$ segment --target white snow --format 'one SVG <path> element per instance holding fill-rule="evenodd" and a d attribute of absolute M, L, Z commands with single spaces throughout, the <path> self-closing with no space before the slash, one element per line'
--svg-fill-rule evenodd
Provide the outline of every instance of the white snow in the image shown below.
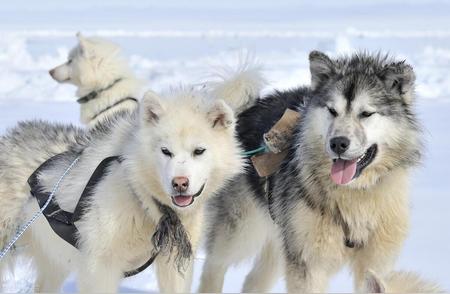
<path fill-rule="evenodd" d="M 414 173 L 411 185 L 411 202 L 412 230 L 397 264 L 398 269 L 418 271 L 424 276 L 440 283 L 445 289 L 450 289 L 450 278 L 447 270 L 450 258 L 448 226 L 450 222 L 447 212 L 450 208 L 450 181 L 446 170 L 450 163 L 450 140 L 448 136 L 450 103 L 450 3 L 443 1 L 400 0 L 388 1 L 327 0 L 308 3 L 294 0 L 273 2 L 268 0 L 254 1 L 180 1 L 130 1 L 112 0 L 101 4 L 86 0 L 74 2 L 46 0 L 37 1 L 17 0 L 1 4 L 0 10 L 0 115 L 0 133 L 20 120 L 36 118 L 78 123 L 78 106 L 75 102 L 73 86 L 59 85 L 51 79 L 46 71 L 64 61 L 69 50 L 76 42 L 74 35 L 80 30 L 86 35 L 96 35 L 109 38 L 122 45 L 134 72 L 148 83 L 148 87 L 158 91 L 180 83 L 196 83 L 206 75 L 209 65 L 233 64 L 241 50 L 249 50 L 264 67 L 271 86 L 263 92 L 276 88 L 282 89 L 309 83 L 308 52 L 314 49 L 322 50 L 333 55 L 363 50 L 388 52 L 411 63 L 415 68 L 417 79 L 418 112 L 424 124 L 427 149 L 423 166 Z M 122 292 L 157 291 L 154 272 L 150 269 L 140 275 L 125 280 L 121 288 Z M 9 277 L 7 291 L 26 290 L 33 275 L 27 260 L 21 260 L 17 270 Z M 231 269 L 226 276 L 224 291 L 238 292 L 251 265 L 250 261 Z M 347 292 L 352 290 L 351 276 L 344 270 L 331 283 L 330 291 Z M 197 289 L 203 256 L 201 251 L 196 260 L 193 290 Z M 74 292 L 76 288 L 74 277 L 70 277 L 62 289 L 66 292 Z M 280 280 L 272 291 L 284 291 L 284 283 Z"/>

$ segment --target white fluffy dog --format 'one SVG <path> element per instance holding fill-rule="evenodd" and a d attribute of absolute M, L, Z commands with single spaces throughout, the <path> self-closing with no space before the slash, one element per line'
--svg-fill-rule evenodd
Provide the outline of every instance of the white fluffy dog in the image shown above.
<path fill-rule="evenodd" d="M 70 126 L 58 125 L 41 122 L 22 123 L 0 138 L 0 171 L 5 175 L 0 181 L 0 249 L 4 248 L 18 226 L 26 221 L 36 209 L 36 199 L 30 197 L 27 179 L 40 164 L 56 154 L 65 153 L 61 161 L 54 161 L 51 168 L 39 171 L 39 176 L 47 191 L 54 185 L 53 176 L 61 172 L 76 153 L 83 149 L 81 160 L 63 182 L 55 201 L 66 211 L 72 211 L 89 177 L 102 158 L 120 153 L 125 160 L 117 164 L 117 170 L 106 176 L 99 185 L 85 219 L 81 219 L 76 225 L 80 233 L 78 240 L 80 251 L 76 250 L 54 234 L 43 217 L 19 240 L 18 245 L 26 244 L 24 251 L 33 257 L 37 272 L 36 291 L 57 291 L 70 271 L 78 270 L 81 290 L 114 291 L 124 272 L 141 265 L 152 251 L 152 233 L 158 226 L 161 210 L 153 198 L 176 211 L 191 244 L 191 249 L 194 254 L 202 226 L 204 200 L 225 184 L 230 177 L 241 170 L 241 150 L 234 136 L 234 121 L 233 110 L 222 102 L 210 103 L 223 97 L 226 102 L 231 101 L 234 109 L 242 109 L 253 102 L 264 84 L 261 72 L 249 65 L 221 76 L 219 81 L 206 84 L 205 88 L 197 91 L 185 90 L 162 97 L 149 91 L 138 110 L 121 112 L 100 122 L 97 128 L 88 131 Z M 192 257 L 185 259 L 186 270 L 182 275 L 178 271 L 177 252 L 181 247 L 182 255 L 189 252 L 186 238 L 176 242 L 180 247 L 171 252 L 162 252 L 155 261 L 160 289 L 164 291 L 189 291 L 192 262 Z M 181 190 L 178 196 L 170 192 Z M 14 253 L 7 257 L 16 258 Z M 171 230 L 176 234 L 183 232 Z"/>
<path fill-rule="evenodd" d="M 77 92 L 78 100 L 80 104 L 80 118 L 81 122 L 91 127 L 96 125 L 100 121 L 120 111 L 133 111 L 137 106 L 138 102 L 137 98 L 140 93 L 141 86 L 139 81 L 130 70 L 128 65 L 124 58 L 120 55 L 120 47 L 113 42 L 99 38 L 87 38 L 78 33 L 78 45 L 69 52 L 68 61 L 50 70 L 49 72 L 52 78 L 60 83 L 69 83 L 74 85 L 78 88 Z"/>
<path fill-rule="evenodd" d="M 207 101 L 199 91 L 181 90 L 162 97 L 152 92 L 146 93 L 138 112 L 121 114 L 100 127 L 84 134 L 74 128 L 48 124 L 38 121 L 20 125 L 9 133 L 5 140 L 15 147 L 13 153 L 26 155 L 25 161 L 39 162 L 45 151 L 32 142 L 31 134 L 39 132 L 41 145 L 57 136 L 72 141 L 75 133 L 74 143 L 70 144 L 68 150 L 52 158 L 50 163 L 40 168 L 36 176 L 39 186 L 28 185 L 26 177 L 15 176 L 11 185 L 0 190 L 28 199 L 18 218 L 30 219 L 37 209 L 37 200 L 26 191 L 40 191 L 49 195 L 61 175 L 78 155 L 79 161 L 62 182 L 53 202 L 61 208 L 38 220 L 28 231 L 29 253 L 36 261 L 40 291 L 57 291 L 69 272 L 76 271 L 81 292 L 115 292 L 125 273 L 138 268 L 152 256 L 156 256 L 155 263 L 160 290 L 166 292 L 185 292 L 190 290 L 193 259 L 203 227 L 203 207 L 206 200 L 242 169 L 241 147 L 235 136 L 235 120 L 232 109 L 221 100 Z M 55 219 L 60 220 L 59 211 L 63 210 L 77 215 L 79 200 L 91 176 L 104 159 L 118 155 L 117 159 L 110 163 L 82 206 L 81 218 L 69 217 L 76 228 L 76 234 L 72 235 L 78 250 L 56 236 L 49 225 Z M 28 169 L 25 165 L 10 162 L 2 169 L 9 174 Z M 5 194 L 0 194 L 0 206 L 11 199 Z M 27 146 L 17 146 L 14 142 L 29 142 Z"/>

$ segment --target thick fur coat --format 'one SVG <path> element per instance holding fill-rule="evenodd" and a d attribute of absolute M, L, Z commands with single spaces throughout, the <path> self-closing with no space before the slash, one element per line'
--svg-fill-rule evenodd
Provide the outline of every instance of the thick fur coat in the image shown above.
<path fill-rule="evenodd" d="M 279 274 L 285 274 L 288 292 L 327 292 L 328 279 L 346 264 L 350 263 L 355 277 L 355 290 L 363 289 L 365 272 L 370 268 L 381 274 L 390 272 L 408 231 L 409 222 L 408 195 L 410 170 L 420 161 L 422 147 L 420 126 L 414 113 L 414 72 L 409 65 L 379 55 L 361 54 L 333 59 L 317 51 L 310 53 L 311 87 L 305 96 L 297 90 L 299 96 L 307 97 L 288 155 L 278 172 L 270 177 L 266 186 L 264 179 L 257 179 L 252 169 L 232 184 L 240 194 L 232 198 L 216 197 L 211 205 L 211 223 L 216 224 L 208 233 L 208 256 L 205 264 L 200 291 L 220 292 L 226 268 L 233 263 L 259 252 L 254 268 L 247 277 L 243 291 L 267 292 Z M 290 92 L 279 96 L 279 107 L 272 107 L 274 116 L 251 108 L 240 115 L 267 121 L 267 126 L 259 125 L 260 132 L 239 133 L 240 139 L 252 138 L 254 147 L 262 144 L 262 135 L 281 115 Z M 258 215 L 259 222 L 252 220 L 249 216 Z M 240 250 L 239 256 L 228 253 Z M 223 238 L 222 232 L 229 234 Z"/>
<path fill-rule="evenodd" d="M 131 71 L 126 61 L 121 55 L 120 47 L 116 44 L 110 41 L 104 39 L 92 37 L 85 37 L 78 33 L 78 45 L 71 50 L 66 62 L 50 70 L 49 72 L 52 78 L 60 83 L 68 83 L 77 87 L 77 94 L 80 105 L 80 121 L 89 127 L 93 127 L 98 123 L 119 112 L 127 111 L 132 112 L 137 108 L 137 100 L 141 94 L 141 83 Z"/>

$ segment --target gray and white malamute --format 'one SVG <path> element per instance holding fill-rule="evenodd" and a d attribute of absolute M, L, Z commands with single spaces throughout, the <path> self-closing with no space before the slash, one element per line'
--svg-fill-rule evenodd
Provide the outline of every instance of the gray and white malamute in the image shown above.
<path fill-rule="evenodd" d="M 94 127 L 96 124 L 118 112 L 125 111 L 132 111 L 137 108 L 138 100 L 140 93 L 141 83 L 131 71 L 127 63 L 121 55 L 121 48 L 116 44 L 112 42 L 101 38 L 91 37 L 85 37 L 78 33 L 78 45 L 71 50 L 66 62 L 54 68 L 49 71 L 50 76 L 59 83 L 68 83 L 77 86 L 77 101 L 80 105 L 80 118 L 81 122 L 89 127 Z"/>
<path fill-rule="evenodd" d="M 154 258 L 160 290 L 166 292 L 190 292 L 193 258 L 203 226 L 203 207 L 206 200 L 234 176 L 242 171 L 243 163 L 240 144 L 235 135 L 235 120 L 232 109 L 219 99 L 207 99 L 204 91 L 180 90 L 161 97 L 151 91 L 146 94 L 136 112 L 123 112 L 87 131 L 68 126 L 54 125 L 37 121 L 19 124 L 0 140 L 2 177 L 0 181 L 0 248 L 4 248 L 17 225 L 30 218 L 38 209 L 38 202 L 30 194 L 30 189 L 37 199 L 43 192 L 45 199 L 70 164 L 79 156 L 78 160 L 62 181 L 46 214 L 47 219 L 41 216 L 26 232 L 23 241 L 30 245 L 25 250 L 35 259 L 39 291 L 56 292 L 67 275 L 73 270 L 77 273 L 80 292 L 114 292 L 125 274 L 141 267 L 150 257 Z M 50 228 L 49 223 L 59 227 L 67 225 L 77 232 L 64 240 L 74 239 L 74 246 L 60 238 Z M 110 160 L 99 176 L 95 172 L 106 160 Z M 86 195 L 87 200 L 78 205 L 81 195 Z M 47 162 L 34 173 L 34 169 L 50 158 Z"/>
<path fill-rule="evenodd" d="M 415 77 L 412 67 L 404 62 L 395 61 L 386 56 L 363 54 L 333 59 L 317 51 L 310 53 L 311 87 L 276 93 L 259 101 L 240 115 L 238 121 L 238 133 L 245 149 L 255 149 L 263 144 L 263 136 L 283 114 L 286 108 L 300 109 L 301 117 L 290 143 L 288 154 L 278 171 L 267 179 L 259 178 L 252 167 L 213 199 L 208 209 L 211 218 L 207 235 L 207 258 L 204 266 L 200 292 L 220 292 L 228 265 L 259 253 L 253 269 L 247 277 L 243 288 L 244 292 L 266 292 L 281 274 L 285 274 L 288 292 L 326 292 L 329 278 L 346 264 L 350 264 L 355 278 L 355 290 L 363 289 L 365 272 L 370 268 L 381 275 L 390 272 L 408 231 L 408 184 L 410 171 L 420 160 L 422 147 L 420 127 L 413 110 Z"/>

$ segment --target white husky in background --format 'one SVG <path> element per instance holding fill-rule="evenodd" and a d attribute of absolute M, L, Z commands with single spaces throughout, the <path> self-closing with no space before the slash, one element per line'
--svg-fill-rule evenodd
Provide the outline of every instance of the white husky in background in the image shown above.
<path fill-rule="evenodd" d="M 428 281 L 422 278 L 417 274 L 413 272 L 394 271 L 382 278 L 378 276 L 372 271 L 368 271 L 366 274 L 365 283 L 365 292 L 370 293 L 441 293 L 445 292 L 440 287 L 440 286 L 430 281 Z"/>
<path fill-rule="evenodd" d="M 81 122 L 91 127 L 95 126 L 98 122 L 120 111 L 131 111 L 136 109 L 138 102 L 137 98 L 140 94 L 141 86 L 140 82 L 131 71 L 126 61 L 120 54 L 120 47 L 116 44 L 110 41 L 99 38 L 87 38 L 78 33 L 78 45 L 70 51 L 67 62 L 52 69 L 49 72 L 52 78 L 60 83 L 69 83 L 78 87 L 77 94 L 80 105 L 80 118 Z"/>

